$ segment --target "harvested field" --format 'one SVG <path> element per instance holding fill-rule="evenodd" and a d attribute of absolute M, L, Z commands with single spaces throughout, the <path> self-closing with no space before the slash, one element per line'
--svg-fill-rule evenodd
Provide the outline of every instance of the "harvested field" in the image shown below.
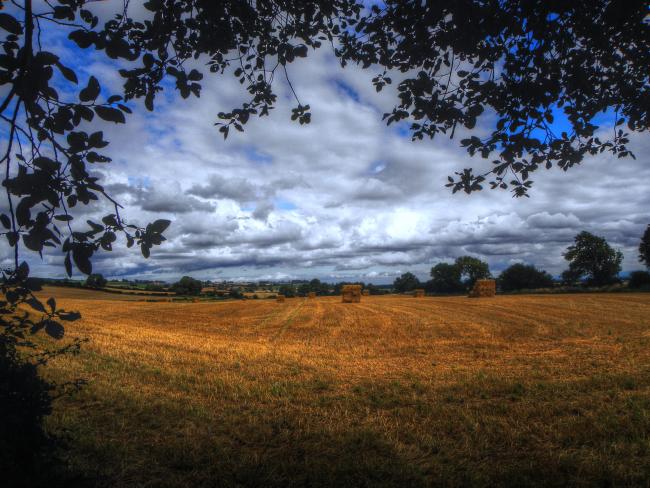
<path fill-rule="evenodd" d="M 498 296 L 486 301 L 462 297 L 409 299 L 401 296 L 371 296 L 358 303 L 341 303 L 341 297 L 321 297 L 309 300 L 183 303 L 152 303 L 125 301 L 122 296 L 56 288 L 60 306 L 81 311 L 84 319 L 67 326 L 67 336 L 89 338 L 79 356 L 59 358 L 48 366 L 45 374 L 60 381 L 84 378 L 89 382 L 79 394 L 58 400 L 47 425 L 52 432 L 69 435 L 71 449 L 65 460 L 81 478 L 100 486 L 451 486 L 646 485 L 650 475 L 650 294 L 613 294 Z"/>

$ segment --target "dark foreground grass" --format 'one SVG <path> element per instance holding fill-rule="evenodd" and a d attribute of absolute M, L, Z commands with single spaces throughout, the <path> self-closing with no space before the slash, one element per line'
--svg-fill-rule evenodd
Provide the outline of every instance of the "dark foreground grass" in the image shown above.
<path fill-rule="evenodd" d="M 48 423 L 50 431 L 68 439 L 69 449 L 63 453 L 66 478 L 79 486 L 207 487 L 376 486 L 650 486 L 650 300 L 644 296 L 610 296 L 505 297 L 478 303 L 460 298 L 413 300 L 389 297 L 366 300 L 358 306 L 327 299 L 276 303 L 190 304 L 121 303 L 122 311 L 74 302 L 86 317 L 74 332 L 90 339 L 80 356 L 55 362 L 46 373 L 61 382 L 82 376 L 89 384 L 77 395 L 60 399 Z M 110 317 L 120 312 L 122 321 Z"/>

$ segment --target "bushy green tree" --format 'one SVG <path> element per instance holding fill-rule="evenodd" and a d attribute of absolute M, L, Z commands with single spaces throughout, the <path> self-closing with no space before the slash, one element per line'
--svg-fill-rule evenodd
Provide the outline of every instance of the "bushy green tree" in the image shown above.
<path fill-rule="evenodd" d="M 568 247 L 563 257 L 569 262 L 569 268 L 566 276 L 575 281 L 585 280 L 588 285 L 601 286 L 617 282 L 623 256 L 621 252 L 612 248 L 604 238 L 583 231 L 574 237 L 574 244 Z"/>
<path fill-rule="evenodd" d="M 420 281 L 414 274 L 410 272 L 406 272 L 400 276 L 395 279 L 393 285 L 394 290 L 398 293 L 403 293 L 411 291 L 421 287 Z"/>
<path fill-rule="evenodd" d="M 459 268 L 465 289 L 471 289 L 476 281 L 480 279 L 487 279 L 491 277 L 488 263 L 471 256 L 460 256 L 455 261 L 455 265 Z"/>
<path fill-rule="evenodd" d="M 426 283 L 425 288 L 429 293 L 457 293 L 463 291 L 465 287 L 461 278 L 461 270 L 459 266 L 454 263 L 437 263 L 431 270 L 431 279 Z"/>
<path fill-rule="evenodd" d="M 452 263 L 439 263 L 431 269 L 431 275 L 432 279 L 427 282 L 425 287 L 428 292 L 437 293 L 457 293 L 466 291 L 472 288 L 477 279 L 481 279 L 490 278 L 491 276 L 488 263 L 471 256 L 460 256 Z"/>
<path fill-rule="evenodd" d="M 296 296 L 296 290 L 294 286 L 289 284 L 284 284 L 279 287 L 278 292 L 279 294 L 283 295 L 288 298 L 292 298 Z"/>
<path fill-rule="evenodd" d="M 101 288 L 106 287 L 107 281 L 102 274 L 97 273 L 93 273 L 88 276 L 85 282 L 85 287 L 96 288 Z"/>
<path fill-rule="evenodd" d="M 511 291 L 525 289 L 532 289 L 545 288 L 553 286 L 553 279 L 551 275 L 545 271 L 537 269 L 535 266 L 516 263 L 507 268 L 499 275 L 498 280 L 500 288 L 504 291 Z"/>
<path fill-rule="evenodd" d="M 630 274 L 628 284 L 629 288 L 637 289 L 640 288 L 650 288 L 650 273 L 645 271 L 635 271 Z"/>
<path fill-rule="evenodd" d="M 179 295 L 199 295 L 203 287 L 202 282 L 193 278 L 189 276 L 183 276 L 179 281 L 173 284 L 171 288 L 173 292 Z"/>
<path fill-rule="evenodd" d="M 229 297 L 232 298 L 237 299 L 241 299 L 245 298 L 245 296 L 241 289 L 238 287 L 232 287 L 229 292 Z"/>

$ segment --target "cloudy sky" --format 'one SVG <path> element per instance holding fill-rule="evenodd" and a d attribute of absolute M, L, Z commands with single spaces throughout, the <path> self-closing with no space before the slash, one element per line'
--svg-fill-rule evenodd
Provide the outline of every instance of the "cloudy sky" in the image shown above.
<path fill-rule="evenodd" d="M 111 143 L 104 151 L 114 162 L 94 169 L 112 195 L 125 206 L 123 213 L 129 221 L 144 223 L 163 217 L 172 220 L 164 245 L 156 248 L 148 260 L 121 244 L 111 253 L 100 253 L 94 262 L 95 270 L 108 276 L 174 280 L 185 273 L 205 280 L 317 278 L 331 281 L 349 279 L 386 283 L 408 270 L 424 279 L 433 264 L 467 254 L 487 260 L 494 274 L 516 261 L 535 264 L 557 275 L 567 266 L 561 255 L 577 232 L 587 230 L 603 236 L 624 252 L 624 272 L 640 268 L 636 250 L 643 231 L 650 222 L 650 136 L 634 134 L 630 145 L 638 159 L 617 159 L 608 154 L 588 159 L 566 173 L 556 169 L 536 173 L 530 198 L 514 199 L 508 191 L 485 191 L 471 195 L 453 194 L 444 186 L 448 175 L 465 167 L 485 167 L 486 160 L 471 157 L 457 145 L 460 138 L 412 142 L 404 126 L 385 126 L 380 118 L 395 103 L 395 92 L 390 89 L 378 95 L 369 80 L 378 73 L 349 66 L 344 71 L 325 48 L 288 68 L 300 100 L 312 106 L 312 123 L 304 127 L 290 120 L 290 110 L 295 104 L 285 83 L 277 81 L 278 104 L 270 117 L 249 122 L 244 133 L 233 131 L 225 141 L 214 125 L 218 113 L 238 106 L 247 95 L 234 77 L 205 75 L 201 99 L 182 100 L 171 89 L 158 98 L 154 115 L 145 111 L 140 102 L 130 103 L 134 111 L 125 125 L 94 124 Z M 50 47 L 79 72 L 81 87 L 92 73 L 113 93 L 120 92 L 121 78 L 101 54 L 68 51 L 56 32 L 50 32 Z M 63 255 L 56 253 L 29 259 L 35 275 L 63 277 Z M 97 205 L 78 220 L 106 214 L 111 208 Z M 0 250 L 4 265 L 9 264 L 9 251 L 4 242 Z"/>

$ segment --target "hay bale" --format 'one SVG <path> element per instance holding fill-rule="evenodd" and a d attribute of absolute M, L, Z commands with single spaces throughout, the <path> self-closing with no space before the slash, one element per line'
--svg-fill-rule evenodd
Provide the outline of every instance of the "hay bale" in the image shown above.
<path fill-rule="evenodd" d="M 469 293 L 469 297 L 474 298 L 486 297 L 490 297 L 495 296 L 496 292 L 496 280 L 483 279 L 485 280 L 477 280 L 473 288 Z"/>
<path fill-rule="evenodd" d="M 368 296 L 370 295 L 370 291 L 366 289 L 365 289 L 363 290 L 362 291 L 362 296 Z"/>
<path fill-rule="evenodd" d="M 416 298 L 420 298 L 425 296 L 425 290 L 423 289 L 415 289 L 413 293 L 413 296 Z"/>
<path fill-rule="evenodd" d="M 361 285 L 343 285 L 342 290 L 342 303 L 359 303 L 361 300 Z"/>
<path fill-rule="evenodd" d="M 314 292 L 308 292 L 308 293 L 307 297 L 311 299 L 314 298 L 316 298 L 316 293 Z"/>
<path fill-rule="evenodd" d="M 276 297 L 276 302 L 282 303 L 285 302 L 285 296 L 281 294 L 278 294 Z"/>

